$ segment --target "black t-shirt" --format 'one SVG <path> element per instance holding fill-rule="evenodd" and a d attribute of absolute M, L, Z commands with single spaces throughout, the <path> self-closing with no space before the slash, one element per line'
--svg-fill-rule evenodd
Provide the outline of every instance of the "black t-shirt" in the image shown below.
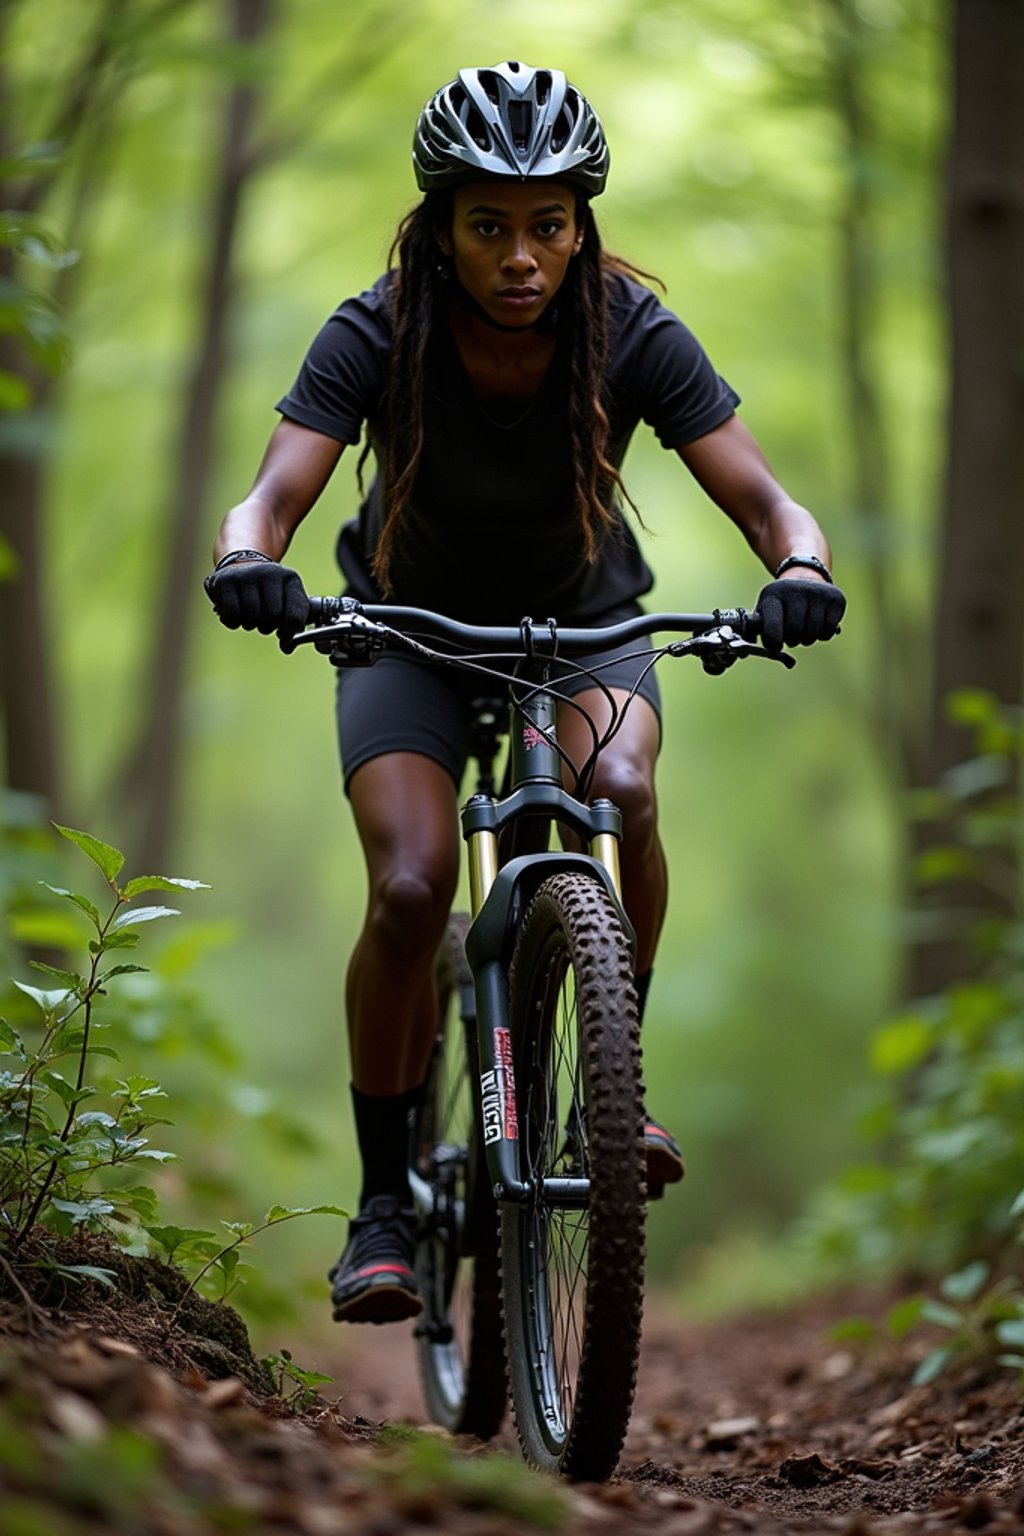
<path fill-rule="evenodd" d="M 467 622 L 515 623 L 524 615 L 582 621 L 648 592 L 654 579 L 619 508 L 620 535 L 605 538 L 595 562 L 587 564 L 573 501 L 568 407 L 569 359 L 561 338 L 545 380 L 532 400 L 504 405 L 478 400 L 447 327 L 440 327 L 428 347 L 424 409 L 424 444 L 419 470 L 391 561 L 392 602 L 435 609 Z M 607 399 L 611 428 L 608 458 L 619 469 L 638 422 L 650 424 L 665 448 L 674 450 L 714 429 L 732 415 L 740 398 L 716 372 L 691 331 L 644 286 L 616 273 L 609 286 L 610 344 Z M 386 390 L 390 326 L 385 275 L 371 289 L 342 303 L 316 336 L 292 389 L 276 407 L 285 417 L 348 444 L 358 442 L 363 424 L 379 464 L 387 432 Z M 369 567 L 384 518 L 379 482 L 375 480 L 357 518 L 343 527 L 338 542 L 338 559 L 352 594 L 366 601 L 381 600 Z"/>

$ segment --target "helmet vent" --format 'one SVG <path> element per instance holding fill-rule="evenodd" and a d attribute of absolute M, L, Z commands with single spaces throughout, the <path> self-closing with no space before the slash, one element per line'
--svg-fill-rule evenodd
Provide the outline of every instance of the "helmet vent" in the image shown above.
<path fill-rule="evenodd" d="M 479 70 L 478 76 L 479 83 L 491 103 L 496 106 L 500 105 L 501 99 L 496 75 L 492 71 Z"/>
<path fill-rule="evenodd" d="M 556 154 L 560 152 L 570 137 L 572 130 L 572 119 L 564 107 L 552 127 L 550 143 L 552 152 Z"/>
<path fill-rule="evenodd" d="M 467 132 L 480 149 L 487 151 L 491 149 L 492 143 L 491 135 L 485 122 L 477 108 L 472 103 L 468 103 L 464 119 Z"/>
<path fill-rule="evenodd" d="M 550 73 L 543 71 L 538 71 L 535 82 L 535 93 L 538 106 L 543 107 L 550 97 L 552 86 L 552 79 Z"/>
<path fill-rule="evenodd" d="M 508 110 L 509 125 L 511 130 L 514 144 L 518 150 L 526 149 L 530 141 L 533 115 L 531 105 L 525 101 L 514 101 L 509 103 Z"/>

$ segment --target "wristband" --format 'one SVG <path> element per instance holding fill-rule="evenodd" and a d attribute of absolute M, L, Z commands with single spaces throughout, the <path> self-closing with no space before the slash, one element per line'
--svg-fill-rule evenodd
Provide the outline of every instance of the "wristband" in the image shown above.
<path fill-rule="evenodd" d="M 774 578 L 778 579 L 786 570 L 795 567 L 805 567 L 816 571 L 830 584 L 834 584 L 831 573 L 825 564 L 815 555 L 794 554 L 785 558 L 778 566 L 774 573 Z"/>
<path fill-rule="evenodd" d="M 246 561 L 261 561 L 271 563 L 275 563 L 271 557 L 261 551 L 250 549 L 238 549 L 230 552 L 221 558 L 214 566 L 214 571 L 218 571 L 233 563 L 240 563 Z"/>

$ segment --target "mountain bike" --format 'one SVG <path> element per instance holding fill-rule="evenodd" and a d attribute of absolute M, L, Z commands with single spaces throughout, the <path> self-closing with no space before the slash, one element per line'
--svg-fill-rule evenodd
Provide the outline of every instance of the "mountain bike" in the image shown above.
<path fill-rule="evenodd" d="M 507 1389 L 523 1454 L 531 1464 L 576 1479 L 603 1480 L 613 1473 L 626 1434 L 635 1388 L 642 1316 L 646 1201 L 643 1092 L 637 1000 L 633 985 L 634 934 L 621 902 L 618 853 L 622 819 L 611 801 L 586 798 L 598 756 L 614 735 L 625 711 L 605 688 L 611 719 L 600 733 L 591 721 L 591 751 L 583 765 L 573 764 L 558 743 L 557 708 L 579 706 L 559 694 L 558 681 L 586 654 L 588 686 L 602 687 L 596 652 L 658 633 L 690 636 L 642 652 L 651 667 L 664 656 L 695 655 L 712 674 L 751 654 L 795 664 L 756 645 L 759 617 L 737 608 L 706 614 L 649 614 L 601 628 L 561 628 L 552 620 L 495 628 L 465 625 L 428 611 L 325 598 L 311 600 L 312 625 L 286 647 L 309 643 L 339 666 L 370 665 L 389 648 L 481 676 L 470 743 L 479 779 L 461 814 L 468 855 L 471 913 L 452 916 L 437 964 L 439 1028 L 410 1138 L 410 1180 L 418 1220 L 416 1269 L 425 1310 L 415 1329 L 425 1396 L 432 1418 L 451 1430 L 490 1439 L 503 1422 Z M 498 791 L 496 769 L 503 736 L 509 737 L 505 784 Z"/>

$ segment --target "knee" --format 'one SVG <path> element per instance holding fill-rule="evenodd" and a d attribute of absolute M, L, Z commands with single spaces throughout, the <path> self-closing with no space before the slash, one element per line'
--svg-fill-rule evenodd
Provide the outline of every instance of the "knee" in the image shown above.
<path fill-rule="evenodd" d="M 655 833 L 657 826 L 657 805 L 652 775 L 647 764 L 620 756 L 600 765 L 590 798 L 604 797 L 611 800 L 622 813 L 626 847 L 641 848 Z"/>
<path fill-rule="evenodd" d="M 432 952 L 440 941 L 454 892 L 455 876 L 443 869 L 420 869 L 405 868 L 387 873 L 380 878 L 371 893 L 367 925 L 377 938 L 395 945 L 396 960 L 401 954 L 417 955 L 426 950 Z"/>

